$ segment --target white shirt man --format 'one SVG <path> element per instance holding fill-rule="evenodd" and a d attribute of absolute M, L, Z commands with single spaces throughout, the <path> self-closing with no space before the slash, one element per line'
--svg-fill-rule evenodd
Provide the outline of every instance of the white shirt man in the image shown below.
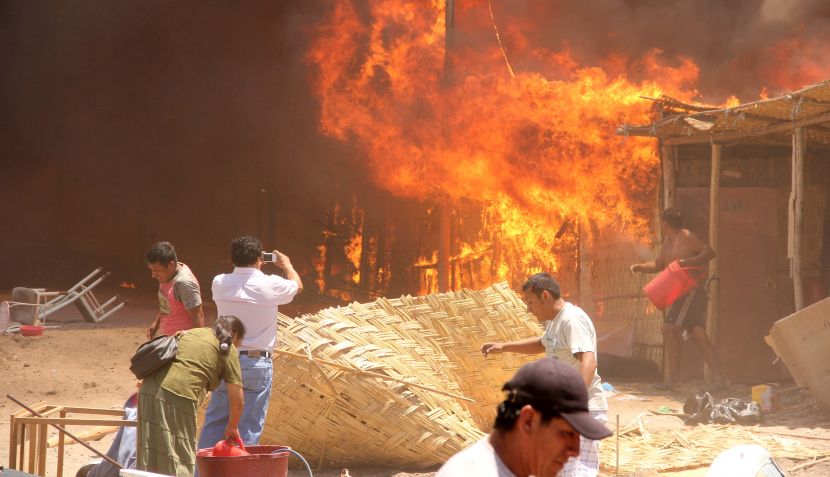
<path fill-rule="evenodd" d="M 215 277 L 212 286 L 213 297 L 219 316 L 230 315 L 236 316 L 242 320 L 246 327 L 246 333 L 239 350 L 249 350 L 270 351 L 275 347 L 277 332 L 277 314 L 278 306 L 290 303 L 299 290 L 299 286 L 297 282 L 283 278 L 278 275 L 266 275 L 257 267 L 236 267 L 232 274 L 222 274 Z"/>
<path fill-rule="evenodd" d="M 285 272 L 286 278 L 265 274 L 260 270 L 264 263 L 261 242 L 253 236 L 244 236 L 235 238 L 231 245 L 231 259 L 235 266 L 233 273 L 215 276 L 212 286 L 213 296 L 219 316 L 233 315 L 240 319 L 246 327 L 246 333 L 239 348 L 244 397 L 244 406 L 238 427 L 240 436 L 245 445 L 257 445 L 261 436 L 270 399 L 273 367 L 271 352 L 276 344 L 278 306 L 289 303 L 302 289 L 302 282 L 287 256 L 275 250 L 273 254 L 275 265 Z M 213 447 L 223 436 L 228 417 L 227 391 L 223 382 L 212 394 L 199 439 L 198 448 Z"/>

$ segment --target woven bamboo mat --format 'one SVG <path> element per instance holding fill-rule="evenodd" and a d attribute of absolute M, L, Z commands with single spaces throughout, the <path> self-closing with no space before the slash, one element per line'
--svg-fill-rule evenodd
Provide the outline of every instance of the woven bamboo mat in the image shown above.
<path fill-rule="evenodd" d="M 426 466 L 440 463 L 483 436 L 495 418 L 495 407 L 503 398 L 500 388 L 521 365 L 535 357 L 507 354 L 483 358 L 479 350 L 483 342 L 521 339 L 540 334 L 539 324 L 525 310 L 524 304 L 504 282 L 480 291 L 462 291 L 417 297 L 408 296 L 328 309 L 293 319 L 280 315 L 278 348 L 274 360 L 274 383 L 263 442 L 288 444 L 320 466 L 329 462 Z"/>

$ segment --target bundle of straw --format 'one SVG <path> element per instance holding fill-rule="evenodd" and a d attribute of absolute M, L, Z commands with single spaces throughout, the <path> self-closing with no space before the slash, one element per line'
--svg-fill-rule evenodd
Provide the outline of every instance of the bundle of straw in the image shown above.
<path fill-rule="evenodd" d="M 765 448 L 776 459 L 786 458 L 796 460 L 810 459 L 830 455 L 829 451 L 820 451 L 803 446 L 799 441 L 770 434 L 753 431 L 753 428 L 734 425 L 718 425 L 682 426 L 677 429 L 649 433 L 640 419 L 620 431 L 619 475 L 630 475 L 638 471 L 649 470 L 661 472 L 676 472 L 709 466 L 721 452 L 740 444 L 758 444 Z M 617 460 L 616 449 L 612 438 L 604 441 L 600 453 L 601 469 L 615 472 Z"/>

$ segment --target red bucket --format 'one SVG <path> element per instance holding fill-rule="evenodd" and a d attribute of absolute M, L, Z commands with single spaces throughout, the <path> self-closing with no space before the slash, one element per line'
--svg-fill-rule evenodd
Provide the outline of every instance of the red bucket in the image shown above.
<path fill-rule="evenodd" d="M 666 308 L 679 298 L 685 295 L 697 286 L 700 276 L 694 277 L 688 272 L 696 271 L 702 274 L 702 269 L 699 267 L 688 267 L 684 268 L 679 265 L 678 261 L 673 261 L 662 271 L 651 280 L 643 289 L 646 295 L 655 307 L 662 310 Z"/>
<path fill-rule="evenodd" d="M 259 445 L 244 447 L 250 455 L 243 455 L 222 457 L 213 455 L 213 448 L 199 449 L 196 455 L 197 466 L 200 477 L 287 477 L 289 452 L 287 446 L 271 445 Z"/>
<path fill-rule="evenodd" d="M 30 325 L 20 325 L 20 335 L 27 337 L 36 336 L 42 336 L 45 328 L 44 326 Z"/>

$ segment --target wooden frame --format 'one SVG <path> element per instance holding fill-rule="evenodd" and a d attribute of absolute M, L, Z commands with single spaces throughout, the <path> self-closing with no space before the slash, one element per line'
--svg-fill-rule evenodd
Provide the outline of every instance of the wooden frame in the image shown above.
<path fill-rule="evenodd" d="M 9 468 L 28 472 L 42 477 L 46 475 L 48 440 L 48 425 L 54 424 L 64 427 L 81 425 L 90 426 L 118 426 L 137 427 L 137 421 L 131 420 L 108 418 L 89 418 L 67 417 L 71 414 L 114 416 L 124 416 L 124 409 L 111 409 L 47 405 L 43 401 L 31 406 L 34 411 L 40 413 L 42 417 L 35 416 L 28 411 L 22 410 L 10 416 Z M 56 468 L 56 477 L 63 477 L 64 451 L 66 443 L 64 431 L 59 431 L 57 463 Z"/>

